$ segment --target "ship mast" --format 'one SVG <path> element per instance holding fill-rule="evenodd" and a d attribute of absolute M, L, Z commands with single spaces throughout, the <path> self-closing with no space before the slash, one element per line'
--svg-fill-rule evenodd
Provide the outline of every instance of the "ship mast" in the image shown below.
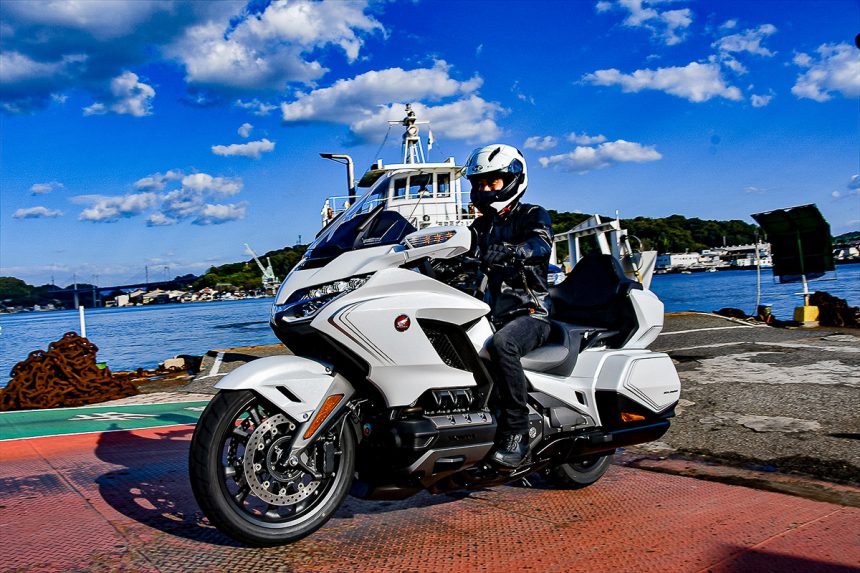
<path fill-rule="evenodd" d="M 418 121 L 415 113 L 410 104 L 406 104 L 406 117 L 399 121 L 389 121 L 389 125 L 403 125 L 406 129 L 402 138 L 402 163 L 408 164 L 425 163 L 425 158 L 424 153 L 420 138 L 418 125 L 423 124 L 429 124 L 429 121 Z"/>

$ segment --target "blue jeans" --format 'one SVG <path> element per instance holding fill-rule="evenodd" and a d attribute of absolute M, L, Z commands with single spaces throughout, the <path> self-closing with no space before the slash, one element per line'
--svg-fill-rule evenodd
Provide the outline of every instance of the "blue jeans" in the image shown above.
<path fill-rule="evenodd" d="M 494 377 L 500 412 L 499 430 L 512 433 L 527 433 L 528 426 L 527 381 L 519 358 L 546 343 L 550 330 L 549 322 L 526 315 L 518 317 L 505 324 L 495 333 L 488 347 L 495 368 Z"/>

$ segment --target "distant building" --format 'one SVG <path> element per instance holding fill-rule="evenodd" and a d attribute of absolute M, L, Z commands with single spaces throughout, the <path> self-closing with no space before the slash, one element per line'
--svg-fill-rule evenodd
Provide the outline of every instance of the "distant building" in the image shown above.
<path fill-rule="evenodd" d="M 756 244 L 750 244 L 721 247 L 724 252 L 723 259 L 728 262 L 731 266 L 741 268 L 755 267 L 757 259 L 756 253 L 758 250 L 758 258 L 762 267 L 771 267 L 772 263 L 770 247 L 770 243 L 760 243 Z"/>
<path fill-rule="evenodd" d="M 700 255 L 697 251 L 690 253 L 671 253 L 658 255 L 656 262 L 656 267 L 665 269 L 682 268 L 689 268 L 689 267 L 700 264 Z"/>

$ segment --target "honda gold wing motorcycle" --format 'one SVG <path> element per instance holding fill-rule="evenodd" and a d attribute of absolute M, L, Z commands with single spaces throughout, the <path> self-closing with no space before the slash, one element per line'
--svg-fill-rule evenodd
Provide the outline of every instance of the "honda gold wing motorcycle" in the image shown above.
<path fill-rule="evenodd" d="M 653 293 L 626 278 L 617 260 L 608 255 L 585 256 L 551 293 L 554 311 L 550 341 L 521 359 L 529 382 L 530 419 L 529 430 L 530 454 L 514 471 L 499 471 L 485 461 L 496 435 L 492 370 L 486 347 L 493 334 L 488 306 L 476 297 L 438 279 L 440 266 L 456 261 L 470 250 L 473 233 L 466 227 L 436 227 L 417 231 L 400 213 L 384 210 L 389 178 L 384 176 L 369 192 L 322 230 L 281 286 L 272 310 L 271 327 L 293 354 L 261 358 L 234 370 L 215 385 L 218 390 L 199 420 L 190 447 L 190 480 L 196 500 L 212 524 L 238 541 L 259 546 L 289 543 L 318 530 L 335 512 L 348 494 L 365 499 L 402 499 L 422 491 L 438 493 L 503 484 L 539 472 L 559 487 L 578 489 L 596 482 L 606 471 L 617 448 L 654 440 L 665 434 L 679 397 L 680 382 L 670 357 L 646 349 L 663 328 L 663 305 Z"/>

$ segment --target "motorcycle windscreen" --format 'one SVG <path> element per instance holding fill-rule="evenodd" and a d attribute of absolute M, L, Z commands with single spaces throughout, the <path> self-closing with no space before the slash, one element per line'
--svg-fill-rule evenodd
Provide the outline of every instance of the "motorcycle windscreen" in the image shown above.
<path fill-rule="evenodd" d="M 310 259 L 333 258 L 347 251 L 369 247 L 398 244 L 409 234 L 415 231 L 415 227 L 411 224 L 398 212 L 385 210 L 385 193 L 387 193 L 387 180 L 384 180 L 382 185 L 378 185 L 326 227 L 309 247 L 306 256 Z"/>

